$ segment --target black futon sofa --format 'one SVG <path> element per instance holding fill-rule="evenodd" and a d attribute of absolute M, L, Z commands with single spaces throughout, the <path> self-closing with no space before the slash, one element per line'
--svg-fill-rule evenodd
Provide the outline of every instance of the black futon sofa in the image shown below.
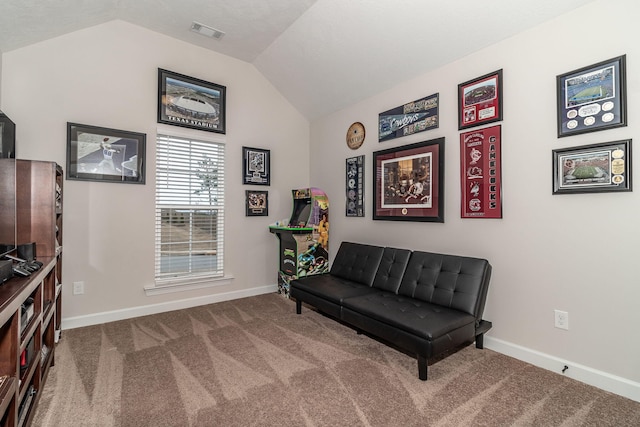
<path fill-rule="evenodd" d="M 483 336 L 492 326 L 491 322 L 482 319 L 491 273 L 491 266 L 488 261 L 483 259 L 343 242 L 336 255 L 329 273 L 301 278 L 290 282 L 290 297 L 296 299 L 296 312 L 300 315 L 303 302 L 354 327 L 359 332 L 363 332 L 379 338 L 417 356 L 419 379 L 427 380 L 427 359 L 475 340 L 477 348 L 483 348 Z"/>

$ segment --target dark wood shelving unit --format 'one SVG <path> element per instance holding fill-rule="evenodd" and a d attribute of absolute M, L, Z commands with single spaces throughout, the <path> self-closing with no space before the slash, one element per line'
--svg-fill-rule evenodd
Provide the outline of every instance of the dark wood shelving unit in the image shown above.
<path fill-rule="evenodd" d="M 15 163 L 16 201 L 16 239 L 18 245 L 36 243 L 36 259 L 44 265 L 28 277 L 13 277 L 0 286 L 0 426 L 19 427 L 30 425 L 47 375 L 55 359 L 55 345 L 61 334 L 62 282 L 62 196 L 63 170 L 53 162 L 23 160 L 17 159 Z M 25 306 L 32 301 L 32 306 L 26 311 Z M 3 173 L 11 173 L 0 169 L 0 181 Z"/>

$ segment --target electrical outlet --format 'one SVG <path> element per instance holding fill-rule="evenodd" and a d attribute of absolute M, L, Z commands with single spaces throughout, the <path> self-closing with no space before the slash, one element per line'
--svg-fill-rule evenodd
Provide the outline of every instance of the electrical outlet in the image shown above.
<path fill-rule="evenodd" d="M 84 282 L 82 281 L 78 281 L 80 282 L 73 282 L 73 295 L 79 295 L 84 294 Z"/>
<path fill-rule="evenodd" d="M 559 310 L 554 310 L 555 316 L 555 327 L 558 328 L 568 330 L 569 328 L 569 316 L 568 312 Z"/>

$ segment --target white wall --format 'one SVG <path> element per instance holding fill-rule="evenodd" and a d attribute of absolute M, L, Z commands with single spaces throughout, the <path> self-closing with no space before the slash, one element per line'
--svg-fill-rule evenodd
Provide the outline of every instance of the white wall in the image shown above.
<path fill-rule="evenodd" d="M 635 0 L 601 0 L 430 73 L 425 74 L 311 124 L 311 184 L 326 190 L 331 202 L 331 239 L 334 251 L 340 241 L 345 240 L 488 258 L 494 267 L 485 316 L 494 323 L 487 337 L 514 348 L 518 346 L 579 366 L 635 382 L 636 398 L 640 400 L 640 341 L 638 337 L 640 290 L 637 265 L 638 259 L 640 192 L 577 195 L 551 195 L 552 149 L 633 138 L 639 143 L 640 76 L 640 29 L 637 23 L 640 7 Z M 457 84 L 502 68 L 504 72 L 504 118 L 502 128 L 503 219 L 460 219 L 460 154 L 457 121 Z M 373 151 L 445 136 L 445 224 L 372 220 Z M 558 139 L 556 128 L 556 75 L 627 53 L 629 127 Z M 440 96 L 440 128 L 378 144 L 377 140 L 378 113 L 437 92 Z M 345 185 L 343 167 L 346 157 L 366 155 L 366 218 L 344 217 Z M 355 152 L 345 144 L 346 129 L 353 121 L 362 121 L 368 132 L 363 146 Z M 569 311 L 569 331 L 554 328 L 554 309 Z M 393 61 L 393 52 L 383 59 Z M 639 168 L 637 159 L 633 159 L 633 167 Z M 421 54 L 429 55 L 428 45 Z"/>
<path fill-rule="evenodd" d="M 216 297 L 227 298 L 262 291 L 276 283 L 278 265 L 276 237 L 268 232 L 268 224 L 289 215 L 291 208 L 291 188 L 308 186 L 309 124 L 250 64 L 202 49 L 121 21 L 108 23 L 3 54 L 2 107 L 17 125 L 17 154 L 19 158 L 56 161 L 66 168 L 66 122 L 72 122 L 147 133 L 146 186 L 139 185 L 70 181 L 64 181 L 64 256 L 63 265 L 64 319 L 120 311 L 115 317 L 126 315 L 128 309 L 160 304 L 160 309 L 179 306 L 170 304 L 178 300 Z M 226 227 L 225 270 L 235 278 L 230 285 L 161 296 L 146 296 L 143 289 L 154 282 L 154 167 L 157 103 L 157 71 L 159 67 L 227 86 L 226 183 Z M 242 146 L 271 149 L 271 187 L 241 185 Z M 245 189 L 269 190 L 269 217 L 245 217 Z M 85 281 L 86 294 L 75 296 L 71 292 L 74 281 Z M 220 138 L 219 134 L 191 131 L 204 137 Z M 178 132 L 185 132 L 184 128 L 165 126 Z"/>

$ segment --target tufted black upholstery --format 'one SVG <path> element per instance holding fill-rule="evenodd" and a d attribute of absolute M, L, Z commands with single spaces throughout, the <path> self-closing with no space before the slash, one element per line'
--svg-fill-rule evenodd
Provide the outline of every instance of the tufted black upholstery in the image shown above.
<path fill-rule="evenodd" d="M 291 282 L 290 296 L 296 299 L 296 312 L 300 314 L 303 301 L 347 323 L 361 331 L 374 335 L 417 355 L 420 380 L 427 380 L 427 359 L 468 342 L 476 341 L 476 347 L 482 348 L 483 334 L 491 328 L 491 323 L 482 319 L 491 273 L 491 266 L 488 261 L 483 259 L 391 248 L 385 248 L 348 242 L 342 242 L 329 274 L 309 276 Z"/>
<path fill-rule="evenodd" d="M 420 300 L 466 312 L 480 320 L 484 306 L 484 302 L 491 272 L 491 267 L 487 260 L 481 259 L 415 251 L 412 255 L 403 277 L 398 294 L 411 297 Z"/>
<path fill-rule="evenodd" d="M 369 286 L 371 286 L 384 252 L 384 248 L 375 246 L 347 242 L 343 242 L 340 247 L 333 262 L 330 272 L 331 275 Z"/>

